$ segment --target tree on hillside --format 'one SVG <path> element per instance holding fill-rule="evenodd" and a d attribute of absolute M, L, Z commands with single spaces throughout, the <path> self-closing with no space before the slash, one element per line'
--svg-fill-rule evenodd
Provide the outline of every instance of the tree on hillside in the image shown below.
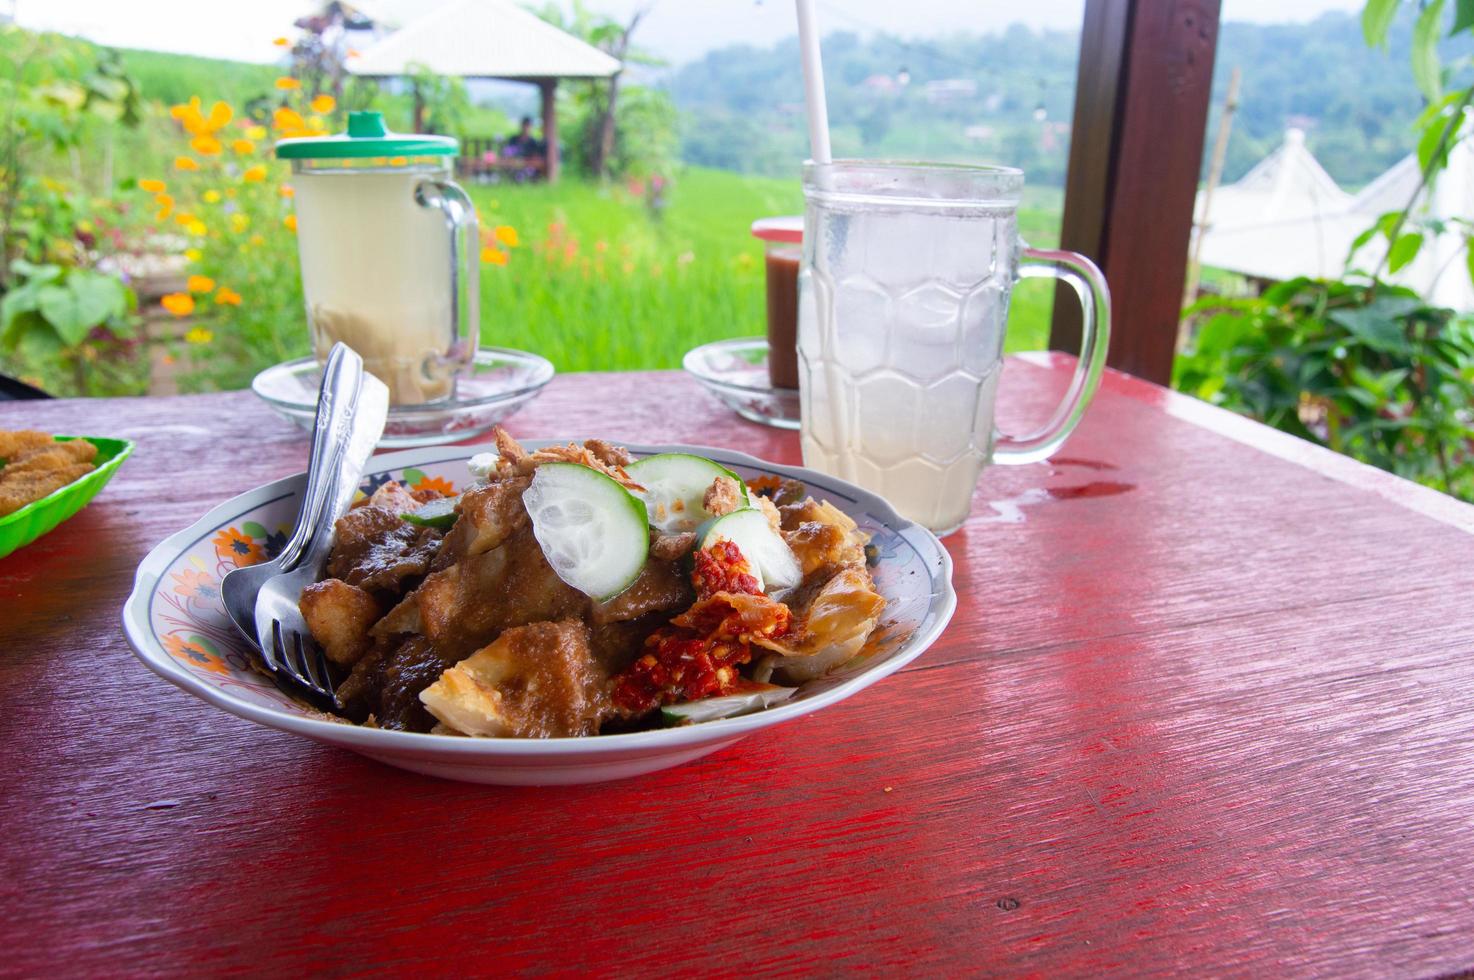
<path fill-rule="evenodd" d="M 638 7 L 625 24 L 590 10 L 582 0 L 574 0 L 570 14 L 566 16 L 561 5 L 550 1 L 534 12 L 543 20 L 609 54 L 624 64 L 633 63 L 651 66 L 663 66 L 665 62 L 652 54 L 632 46 L 631 41 L 635 30 L 654 5 L 653 0 Z M 586 153 L 592 175 L 601 179 L 609 177 L 615 156 L 621 71 L 607 80 L 593 80 L 589 82 L 590 113 L 582 135 L 587 142 Z"/>

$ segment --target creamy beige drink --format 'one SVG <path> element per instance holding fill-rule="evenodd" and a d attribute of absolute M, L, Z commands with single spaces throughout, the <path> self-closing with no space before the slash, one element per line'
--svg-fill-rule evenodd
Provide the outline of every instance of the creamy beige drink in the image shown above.
<path fill-rule="evenodd" d="M 456 377 L 472 363 L 478 342 L 476 221 L 474 209 L 462 190 L 448 179 L 459 143 L 446 136 L 389 133 L 379 112 L 352 112 L 343 135 L 285 139 L 276 144 L 277 156 L 292 161 L 299 250 L 308 324 L 317 357 L 324 360 L 335 342 L 344 342 L 361 356 L 367 369 L 387 385 L 393 405 L 415 405 L 452 398 Z"/>
<path fill-rule="evenodd" d="M 310 328 L 316 353 L 324 359 L 335 342 L 344 342 L 360 354 L 368 370 L 389 386 L 392 404 L 416 404 L 449 396 L 455 365 L 444 360 L 453 340 L 449 283 L 451 254 L 443 213 L 416 203 L 415 188 L 425 177 L 412 171 L 379 173 L 300 175 L 295 181 L 302 273 Z"/>

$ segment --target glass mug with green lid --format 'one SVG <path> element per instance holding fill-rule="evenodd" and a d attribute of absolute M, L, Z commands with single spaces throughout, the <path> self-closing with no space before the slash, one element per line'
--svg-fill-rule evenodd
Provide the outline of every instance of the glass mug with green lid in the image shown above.
<path fill-rule="evenodd" d="M 367 369 L 389 386 L 392 405 L 416 405 L 453 398 L 456 378 L 468 371 L 476 353 L 479 332 L 478 233 L 475 209 L 463 190 L 449 179 L 459 145 L 453 137 L 389 133 L 379 112 L 351 112 L 345 134 L 286 139 L 275 144 L 277 157 L 291 161 L 301 270 L 309 330 L 320 362 L 339 340 L 362 355 Z"/>

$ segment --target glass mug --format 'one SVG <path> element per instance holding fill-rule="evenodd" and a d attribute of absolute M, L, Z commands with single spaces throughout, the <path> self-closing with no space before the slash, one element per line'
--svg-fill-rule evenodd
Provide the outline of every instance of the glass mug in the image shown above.
<path fill-rule="evenodd" d="M 1020 464 L 1042 461 L 1056 451 L 1077 425 L 1099 383 L 1109 339 L 1109 296 L 1104 278 L 1092 262 L 1078 253 L 1027 249 L 1017 235 L 1017 210 L 1024 181 L 1022 171 L 1001 167 L 932 165 L 845 160 L 804 166 L 806 208 L 798 332 L 803 464 L 885 496 L 902 515 L 944 535 L 965 522 L 980 473 L 987 463 Z M 1018 278 L 1055 277 L 1073 286 L 1085 314 L 1080 360 L 1062 403 L 1045 426 L 1020 438 L 996 433 L 993 421 L 1010 293 Z"/>
<path fill-rule="evenodd" d="M 463 190 L 449 179 L 459 142 L 449 137 L 389 132 L 379 112 L 352 112 L 344 135 L 285 139 L 277 143 L 277 155 L 292 162 L 300 266 L 310 334 L 320 363 L 338 341 L 359 352 L 367 369 L 388 386 L 392 405 L 404 406 L 438 402 L 454 397 L 456 379 L 469 371 L 477 349 L 479 324 L 479 241 L 475 209 Z"/>

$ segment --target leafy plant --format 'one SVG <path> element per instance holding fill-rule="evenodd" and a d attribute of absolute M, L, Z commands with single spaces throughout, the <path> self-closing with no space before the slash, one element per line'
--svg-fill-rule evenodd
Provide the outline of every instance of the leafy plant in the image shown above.
<path fill-rule="evenodd" d="M 1234 300 L 1208 297 L 1186 312 L 1202 318 L 1191 348 L 1175 364 L 1175 387 L 1381 468 L 1469 500 L 1474 496 L 1474 320 L 1431 306 L 1411 290 L 1368 282 L 1319 281 L 1302 278 L 1275 285 L 1259 297 Z"/>
<path fill-rule="evenodd" d="M 133 292 L 116 278 L 86 268 L 53 264 L 38 265 L 17 258 L 10 267 L 14 285 L 0 300 L 0 350 L 20 355 L 29 364 L 63 365 L 70 370 L 77 394 L 90 394 L 99 363 L 119 359 L 108 355 L 129 353 L 136 338 L 131 316 L 137 304 Z"/>

